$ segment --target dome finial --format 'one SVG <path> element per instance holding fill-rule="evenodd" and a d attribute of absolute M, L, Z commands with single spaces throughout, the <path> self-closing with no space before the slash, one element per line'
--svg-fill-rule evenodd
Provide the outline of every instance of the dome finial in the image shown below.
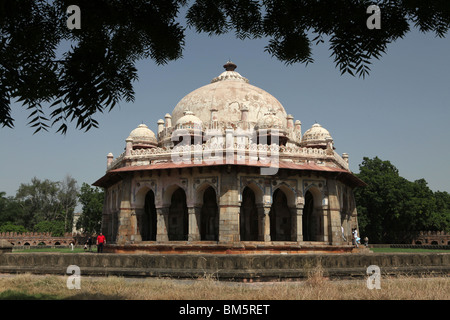
<path fill-rule="evenodd" d="M 229 59 L 226 64 L 222 67 L 224 67 L 226 71 L 234 71 L 237 67 L 237 65 L 232 62 Z"/>

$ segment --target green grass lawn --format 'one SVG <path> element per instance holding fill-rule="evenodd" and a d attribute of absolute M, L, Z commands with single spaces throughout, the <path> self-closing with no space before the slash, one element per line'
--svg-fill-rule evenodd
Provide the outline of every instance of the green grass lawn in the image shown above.
<path fill-rule="evenodd" d="M 31 248 L 29 249 L 13 249 L 13 252 L 40 252 L 50 252 L 69 253 L 81 253 L 86 251 L 82 248 L 74 248 L 74 251 L 69 248 Z M 96 246 L 92 246 L 92 252 L 97 252 L 97 250 Z"/>
<path fill-rule="evenodd" d="M 371 248 L 371 252 L 372 251 L 376 253 L 384 253 L 382 252 L 391 253 L 419 253 L 423 252 L 434 253 L 450 253 L 450 250 L 440 249 L 424 249 L 416 248 L 418 249 L 412 248 L 391 248 L 387 247 L 385 248 Z"/>

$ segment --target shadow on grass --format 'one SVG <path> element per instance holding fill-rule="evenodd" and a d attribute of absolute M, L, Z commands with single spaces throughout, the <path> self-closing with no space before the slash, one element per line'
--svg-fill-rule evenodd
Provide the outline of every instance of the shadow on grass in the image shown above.
<path fill-rule="evenodd" d="M 5 291 L 0 293 L 0 300 L 60 300 L 60 297 L 52 295 L 44 294 L 29 294 L 24 292 L 12 290 L 7 290 Z"/>
<path fill-rule="evenodd" d="M 98 293 L 93 294 L 91 293 L 82 293 L 67 297 L 66 297 L 62 300 L 126 300 L 126 297 L 118 295 L 109 295 Z"/>
<path fill-rule="evenodd" d="M 8 290 L 0 293 L 0 300 L 126 300 L 126 298 L 122 296 L 116 295 L 109 295 L 98 293 L 94 294 L 90 293 L 81 293 L 70 296 L 64 297 L 59 296 L 55 295 L 43 294 L 29 294 L 25 292 L 13 290 Z"/>

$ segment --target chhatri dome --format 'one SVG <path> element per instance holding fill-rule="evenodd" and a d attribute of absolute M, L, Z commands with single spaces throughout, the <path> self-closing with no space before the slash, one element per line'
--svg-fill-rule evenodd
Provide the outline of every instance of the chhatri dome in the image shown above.
<path fill-rule="evenodd" d="M 322 147 L 322 148 L 326 147 L 328 142 L 333 140 L 328 130 L 324 128 L 319 124 L 315 123 L 312 127 L 305 132 L 302 138 L 301 142 L 301 146 L 308 147 Z"/>
<path fill-rule="evenodd" d="M 236 66 L 233 62 L 228 62 L 224 65 L 225 71 L 221 74 L 212 80 L 211 83 L 197 89 L 188 94 L 178 102 L 172 113 L 172 121 L 177 122 L 184 114 L 184 110 L 190 110 L 205 124 L 211 122 L 211 117 L 215 115 L 219 121 L 237 122 L 241 120 L 242 114 L 242 109 L 248 108 L 247 121 L 255 124 L 262 117 L 272 109 L 285 126 L 286 124 L 286 111 L 280 102 L 273 96 L 264 90 L 250 84 L 248 80 L 235 71 Z"/>
<path fill-rule="evenodd" d="M 144 123 L 132 130 L 126 141 L 125 151 L 115 159 L 111 152 L 107 156 L 107 172 L 93 184 L 106 190 L 102 222 L 102 231 L 109 243 L 105 250 L 116 252 L 139 252 L 164 253 L 169 247 L 172 252 L 187 253 L 202 251 L 222 253 L 245 252 L 283 251 L 350 252 L 353 248 L 347 239 L 352 239 L 351 229 L 358 228 L 356 206 L 352 189 L 365 185 L 349 169 L 348 154 L 339 155 L 335 150 L 330 132 L 316 123 L 302 135 L 301 122 L 290 115 L 276 98 L 267 92 L 253 85 L 236 71 L 236 65 L 228 61 L 224 66 L 225 70 L 208 84 L 193 91 L 181 99 L 171 113 L 164 110 L 164 118 L 157 121 L 156 135 Z"/>
<path fill-rule="evenodd" d="M 176 128 L 183 129 L 191 129 L 197 127 L 201 129 L 202 123 L 202 121 L 193 114 L 195 113 L 189 110 L 185 110 L 187 111 L 184 111 L 184 116 L 180 118 L 176 121 Z"/>
<path fill-rule="evenodd" d="M 132 145 L 134 149 L 139 148 L 157 147 L 157 139 L 155 135 L 152 130 L 149 129 L 147 125 L 143 124 L 140 124 L 137 128 L 132 131 L 127 139 L 132 141 Z"/>

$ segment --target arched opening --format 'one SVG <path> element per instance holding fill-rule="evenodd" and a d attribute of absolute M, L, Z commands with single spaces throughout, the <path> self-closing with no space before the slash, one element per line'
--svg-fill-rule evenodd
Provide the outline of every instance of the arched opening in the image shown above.
<path fill-rule="evenodd" d="M 240 211 L 240 241 L 254 241 L 258 240 L 258 218 L 257 209 L 255 201 L 255 193 L 249 187 L 245 187 L 243 191 L 242 197 L 242 201 Z"/>
<path fill-rule="evenodd" d="M 312 192 L 308 190 L 305 194 L 305 201 L 302 220 L 303 236 L 303 241 L 321 241 L 322 231 L 322 221 L 317 201 L 314 196 Z"/>
<path fill-rule="evenodd" d="M 168 235 L 169 241 L 180 240 L 188 240 L 188 211 L 186 201 L 186 196 L 185 191 L 181 188 L 177 188 L 173 193 L 171 197 L 171 203 L 169 209 L 168 224 L 169 222 Z"/>
<path fill-rule="evenodd" d="M 282 190 L 276 189 L 273 195 L 273 199 L 272 204 L 269 215 L 270 217 L 270 233 L 272 241 L 291 241 L 291 228 L 292 226 L 290 210 L 288 206 L 286 194 Z"/>
<path fill-rule="evenodd" d="M 219 214 L 218 207 L 216 199 L 216 193 L 213 187 L 209 187 L 204 191 L 203 198 L 203 204 L 201 210 L 200 232 L 201 240 L 211 240 L 218 241 L 219 231 Z"/>
<path fill-rule="evenodd" d="M 142 216 L 142 220 L 140 224 L 140 233 L 143 241 L 156 241 L 156 234 L 157 218 L 155 204 L 155 196 L 153 191 L 149 190 L 145 196 L 144 211 Z"/>

